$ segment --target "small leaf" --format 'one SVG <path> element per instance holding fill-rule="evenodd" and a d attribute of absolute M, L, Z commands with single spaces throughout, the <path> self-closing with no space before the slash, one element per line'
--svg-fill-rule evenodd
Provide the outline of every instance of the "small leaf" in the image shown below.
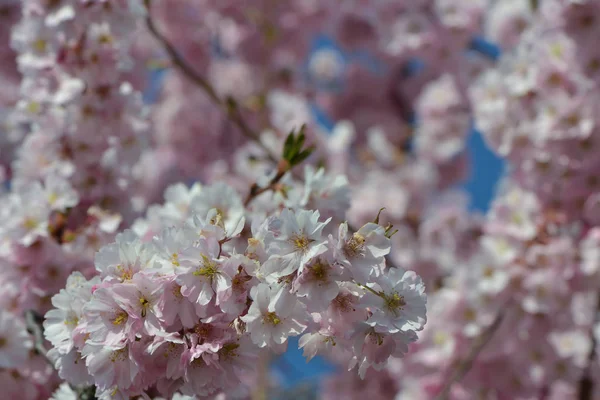
<path fill-rule="evenodd" d="M 298 140 L 297 138 L 296 143 L 298 150 L 301 150 L 304 145 L 305 139 L 305 134 L 306 126 L 304 123 L 300 128 L 298 135 Z"/>
<path fill-rule="evenodd" d="M 312 146 L 297 154 L 292 161 L 293 166 L 297 165 L 301 163 L 305 160 L 312 154 L 316 147 Z"/>
<path fill-rule="evenodd" d="M 285 143 L 284 142 L 283 155 L 283 159 L 290 161 L 293 148 L 295 140 L 294 136 L 294 132 L 292 131 L 287 137 Z"/>

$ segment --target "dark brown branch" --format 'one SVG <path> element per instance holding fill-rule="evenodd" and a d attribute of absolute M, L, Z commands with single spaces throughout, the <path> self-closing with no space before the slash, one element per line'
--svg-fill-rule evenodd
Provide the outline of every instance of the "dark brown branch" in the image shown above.
<path fill-rule="evenodd" d="M 25 312 L 25 318 L 26 326 L 28 331 L 33 337 L 34 350 L 38 354 L 50 365 L 54 368 L 54 364 L 47 355 L 48 351 L 44 345 L 44 339 L 43 332 L 40 319 L 34 311 L 29 310 Z"/>
<path fill-rule="evenodd" d="M 48 356 L 48 351 L 44 345 L 44 340 L 42 324 L 43 318 L 37 314 L 32 310 L 25 311 L 25 317 L 26 327 L 28 331 L 33 337 L 34 347 L 35 353 L 40 355 L 54 370 L 55 367 L 53 361 Z M 95 393 L 96 389 L 94 385 L 88 386 L 78 386 L 70 385 L 72 389 L 76 394 L 78 400 L 96 400 Z"/>
<path fill-rule="evenodd" d="M 172 64 L 190 80 L 202 89 L 214 103 L 222 109 L 233 123 L 238 127 L 244 136 L 258 144 L 266 153 L 270 161 L 277 162 L 277 159 L 271 154 L 269 149 L 260 141 L 260 135 L 248 125 L 242 116 L 238 105 L 234 98 L 229 97 L 222 99 L 208 80 L 193 68 L 188 63 L 179 53 L 175 47 L 158 29 L 152 17 L 151 10 L 151 0 L 145 0 L 144 2 L 147 10 L 146 25 L 151 34 L 159 41 L 169 56 Z"/>
<path fill-rule="evenodd" d="M 588 361 L 587 365 L 579 382 L 578 397 L 579 400 L 592 400 L 594 384 L 591 374 L 592 365 L 596 357 L 597 352 L 596 349 L 597 344 L 596 337 L 593 332 L 593 326 L 592 324 L 591 341 L 591 347 L 590 351 L 588 355 Z M 596 315 L 600 310 L 600 294 L 598 294 L 596 309 Z"/>
<path fill-rule="evenodd" d="M 466 374 L 470 371 L 475 361 L 481 352 L 489 342 L 503 321 L 505 311 L 500 311 L 492 323 L 474 342 L 468 355 L 454 367 L 454 372 L 449 380 L 445 384 L 440 394 L 436 398 L 436 400 L 447 400 L 453 385 L 463 379 Z"/>
<path fill-rule="evenodd" d="M 290 169 L 290 165 L 282 160 L 278 166 L 277 174 L 274 176 L 266 187 L 260 187 L 256 182 L 252 185 L 248 194 L 244 202 L 244 206 L 248 206 L 252 200 L 261 194 L 271 190 L 274 190 L 276 186 L 283 177 Z"/>

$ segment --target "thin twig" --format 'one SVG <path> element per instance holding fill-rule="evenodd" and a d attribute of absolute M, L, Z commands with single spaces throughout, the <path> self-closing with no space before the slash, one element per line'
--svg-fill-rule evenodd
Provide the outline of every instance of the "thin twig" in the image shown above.
<path fill-rule="evenodd" d="M 592 365 L 595 359 L 597 354 L 596 349 L 597 343 L 596 338 L 593 332 L 593 328 L 592 326 L 591 339 L 591 347 L 590 351 L 588 355 L 588 361 L 585 369 L 581 378 L 579 382 L 578 397 L 579 400 L 591 400 L 593 394 L 594 382 L 591 376 Z M 600 294 L 598 294 L 596 310 L 596 316 L 600 311 Z"/>
<path fill-rule="evenodd" d="M 261 194 L 271 190 L 275 189 L 275 187 L 283 177 L 290 169 L 289 164 L 284 162 L 280 162 L 277 173 L 271 180 L 266 187 L 261 187 L 255 182 L 251 187 L 249 192 L 244 202 L 244 206 L 248 206 L 252 200 Z"/>
<path fill-rule="evenodd" d="M 467 356 L 455 367 L 454 372 L 449 380 L 445 384 L 440 394 L 436 398 L 436 400 L 447 400 L 453 385 L 461 380 L 469 372 L 478 356 L 493 336 L 498 329 L 504 317 L 504 311 L 500 311 L 497 315 L 492 324 L 476 339 Z"/>
<path fill-rule="evenodd" d="M 26 326 L 28 331 L 33 337 L 34 348 L 35 352 L 44 358 L 45 361 L 54 368 L 54 364 L 48 356 L 48 351 L 44 345 L 44 338 L 42 329 L 41 325 L 38 321 L 39 319 L 33 310 L 29 310 L 25 312 L 25 318 Z"/>
<path fill-rule="evenodd" d="M 354 280 L 352 280 L 353 283 L 362 288 L 369 291 L 373 294 L 379 297 L 382 297 L 383 299 L 383 295 L 382 292 L 378 292 L 373 289 Z"/>
<path fill-rule="evenodd" d="M 271 153 L 267 146 L 262 143 L 260 139 L 260 135 L 249 126 L 244 119 L 237 103 L 232 97 L 222 99 L 208 80 L 194 69 L 179 53 L 175 47 L 158 29 L 152 17 L 151 10 L 151 0 L 144 0 L 145 6 L 147 10 L 146 19 L 146 25 L 150 32 L 161 44 L 169 55 L 172 64 L 180 70 L 187 78 L 193 82 L 203 90 L 213 102 L 223 110 L 234 124 L 238 127 L 244 136 L 255 142 L 266 152 L 267 156 L 272 163 L 278 161 Z"/>
<path fill-rule="evenodd" d="M 56 368 L 53 361 L 48 357 L 48 351 L 44 345 L 44 338 L 41 317 L 32 310 L 27 310 L 24 314 L 27 331 L 33 336 L 34 348 L 35 352 L 38 354 L 54 369 Z M 94 385 L 86 386 L 80 386 L 69 384 L 71 388 L 76 394 L 76 398 L 79 400 L 98 400 L 95 395 L 96 389 Z"/>

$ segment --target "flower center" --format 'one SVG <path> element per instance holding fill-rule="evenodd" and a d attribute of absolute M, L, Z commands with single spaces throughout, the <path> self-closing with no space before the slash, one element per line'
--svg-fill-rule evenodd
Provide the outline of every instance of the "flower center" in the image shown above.
<path fill-rule="evenodd" d="M 35 229 L 38 225 L 38 221 L 35 218 L 31 217 L 27 217 L 23 222 L 24 229 L 25 228 L 29 230 Z"/>
<path fill-rule="evenodd" d="M 119 361 L 125 361 L 127 357 L 127 353 L 126 348 L 124 348 L 112 352 L 110 356 L 110 359 L 112 363 Z"/>
<path fill-rule="evenodd" d="M 78 324 L 79 320 L 76 316 L 72 316 L 72 317 L 65 319 L 64 324 L 68 326 L 75 326 Z"/>
<path fill-rule="evenodd" d="M 437 331 L 434 335 L 433 337 L 433 341 L 435 345 L 440 346 L 444 345 L 447 342 L 448 338 L 448 334 L 442 331 Z"/>
<path fill-rule="evenodd" d="M 279 318 L 275 312 L 268 312 L 264 318 L 265 321 L 270 324 L 274 326 L 275 326 L 281 323 L 281 319 Z"/>
<path fill-rule="evenodd" d="M 226 212 L 219 208 L 216 208 L 216 214 L 211 218 L 210 223 L 212 225 L 218 226 L 222 228 L 224 228 L 224 221 L 226 217 Z"/>
<path fill-rule="evenodd" d="M 178 352 L 179 348 L 177 344 L 172 342 L 169 342 L 166 347 L 163 354 L 164 357 L 167 358 L 171 357 L 178 354 Z"/>
<path fill-rule="evenodd" d="M 239 344 L 235 343 L 225 343 L 219 352 L 219 355 L 226 359 L 229 358 L 234 358 L 238 356 L 237 350 L 240 346 Z"/>
<path fill-rule="evenodd" d="M 142 308 L 141 311 L 141 316 L 142 318 L 146 317 L 147 311 L 147 309 L 150 305 L 150 301 L 143 296 L 142 295 L 139 299 L 139 302 Z"/>
<path fill-rule="evenodd" d="M 303 252 L 307 252 L 310 244 L 312 241 L 306 235 L 302 234 L 300 235 L 296 235 L 292 236 L 291 241 L 297 251 Z"/>
<path fill-rule="evenodd" d="M 245 287 L 246 283 L 252 279 L 251 277 L 247 275 L 237 274 L 232 280 L 232 290 L 238 293 L 242 293 L 245 289 Z"/>
<path fill-rule="evenodd" d="M 388 296 L 384 296 L 385 306 L 386 308 L 396 315 L 401 311 L 406 304 L 404 297 L 395 292 L 393 294 Z"/>
<path fill-rule="evenodd" d="M 329 264 L 324 262 L 319 259 L 313 265 L 310 269 L 310 273 L 313 280 L 322 282 L 327 281 L 329 272 Z"/>
<path fill-rule="evenodd" d="M 48 202 L 51 206 L 52 205 L 57 201 L 59 197 L 57 193 L 53 192 L 51 192 L 48 196 Z"/>
<path fill-rule="evenodd" d="M 358 233 L 354 233 L 350 239 L 346 242 L 344 248 L 344 252 L 348 258 L 352 258 L 357 256 L 361 254 L 364 248 L 365 241 L 365 237 Z"/>
<path fill-rule="evenodd" d="M 134 274 L 131 268 L 128 267 L 126 268 L 121 265 L 116 265 L 116 270 L 120 273 L 120 277 L 123 282 L 131 280 Z"/>
<path fill-rule="evenodd" d="M 34 41 L 33 40 L 32 46 L 34 49 L 35 50 L 40 53 L 45 52 L 47 47 L 47 41 L 41 38 L 39 38 Z"/>
<path fill-rule="evenodd" d="M 198 335 L 202 342 L 208 339 L 212 336 L 213 336 L 214 326 L 210 324 L 204 323 L 198 323 L 194 328 L 194 332 Z"/>
<path fill-rule="evenodd" d="M 202 357 L 196 357 L 190 364 L 190 366 L 194 368 L 202 368 L 206 366 L 206 364 Z"/>
<path fill-rule="evenodd" d="M 349 295 L 345 294 L 340 294 L 333 300 L 333 304 L 337 310 L 344 312 L 354 311 L 354 307 L 351 305 L 353 304 L 352 300 Z"/>
<path fill-rule="evenodd" d="M 118 313 L 112 321 L 113 325 L 118 326 L 122 324 L 128 320 L 128 316 L 126 312 L 122 311 Z"/>
<path fill-rule="evenodd" d="M 181 286 L 177 284 L 175 284 L 172 290 L 172 292 L 175 298 L 179 300 L 183 299 L 184 296 L 182 295 L 181 290 Z"/>
<path fill-rule="evenodd" d="M 198 276 L 202 276 L 207 277 L 212 279 L 219 271 L 218 267 L 216 262 L 210 260 L 206 255 L 202 254 L 201 256 L 203 260 L 201 265 L 193 273 L 193 275 Z"/>
<path fill-rule="evenodd" d="M 384 335 L 380 333 L 378 333 L 373 330 L 371 330 L 367 335 L 372 343 L 376 344 L 380 346 L 384 343 Z"/>

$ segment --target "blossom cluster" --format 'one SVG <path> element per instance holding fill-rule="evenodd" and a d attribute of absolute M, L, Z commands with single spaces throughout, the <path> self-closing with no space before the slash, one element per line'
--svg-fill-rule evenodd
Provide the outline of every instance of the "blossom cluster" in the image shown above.
<path fill-rule="evenodd" d="M 138 178 L 135 169 L 142 154 L 147 127 L 140 94 L 125 79 L 125 72 L 132 68 L 132 60 L 127 56 L 128 42 L 144 10 L 141 3 L 121 1 L 0 1 L 1 77 L 3 87 L 1 96 L 0 180 L 2 184 L 0 199 L 2 222 L 0 229 L 0 286 L 2 290 L 2 339 L 3 361 L 1 375 L 3 395 L 31 399 L 49 398 L 59 379 L 45 360 L 44 345 L 36 347 L 23 315 L 28 310 L 39 316 L 52 308 L 51 297 L 63 288 L 70 273 L 76 270 L 88 276 L 93 273 L 93 257 L 98 248 L 112 240 L 122 222 L 133 217 Z"/>
<path fill-rule="evenodd" d="M 418 399 L 451 398 L 569 399 L 598 398 L 598 230 L 596 212 L 596 162 L 594 144 L 598 142 L 595 98 L 598 94 L 597 53 L 594 43 L 600 11 L 598 2 L 547 1 L 539 2 L 513 0 L 494 3 L 488 10 L 485 29 L 489 38 L 497 41 L 504 51 L 497 64 L 471 83 L 469 98 L 474 110 L 475 123 L 492 149 L 510 163 L 490 210 L 484 218 L 473 218 L 454 204 L 441 203 L 415 224 L 417 251 L 402 251 L 397 264 L 411 263 L 424 279 L 438 283 L 428 286 L 429 321 L 419 340 L 404 359 L 389 363 L 384 373 L 367 375 L 372 381 L 368 388 L 385 387 L 373 392 L 375 398 Z M 360 398 L 366 394 L 350 374 L 330 378 L 323 394 L 325 398 L 339 398 L 338 386 L 358 389 L 344 392 L 345 398 Z M 437 257 L 428 257 L 431 244 L 437 245 Z"/>
<path fill-rule="evenodd" d="M 10 179 L 14 182 L 26 182 L 49 179 L 65 179 L 79 194 L 79 202 L 87 206 L 94 203 L 101 204 L 108 209 L 121 209 L 126 213 L 130 196 L 124 193 L 134 184 L 133 170 L 143 150 L 146 124 L 139 93 L 122 76 L 132 63 L 127 54 L 129 37 L 136 30 L 137 22 L 144 10 L 141 3 L 117 1 L 66 1 L 54 2 L 24 1 L 21 6 L 23 18 L 12 30 L 11 44 L 17 53 L 17 64 L 22 75 L 20 97 L 7 121 L 10 125 L 11 137 L 19 147 L 10 161 Z"/>
<path fill-rule="evenodd" d="M 308 360 L 320 355 L 341 368 L 323 382 L 319 398 L 334 399 L 589 399 L 598 398 L 600 252 L 597 97 L 600 92 L 600 57 L 596 43 L 600 3 L 596 0 L 377 0 L 201 1 L 169 0 L 0 0 L 0 291 L 0 381 L 4 396 L 30 400 L 253 398 L 275 397 L 276 377 L 269 376 L 267 363 L 296 340 Z M 475 181 L 485 168 L 469 157 L 468 138 L 475 126 L 490 149 L 508 163 L 489 210 L 479 214 L 459 187 L 473 170 Z M 501 53 L 490 51 L 481 37 L 494 42 Z"/>
<path fill-rule="evenodd" d="M 78 272 L 71 275 L 65 288 L 52 298 L 54 308 L 47 313 L 43 332 L 54 348 L 50 353 L 62 378 L 74 385 L 96 384 L 99 398 L 126 398 L 143 393 L 151 387 L 164 396 L 171 396 L 176 390 L 191 396 L 205 396 L 217 394 L 242 395 L 247 391 L 257 358 L 264 351 L 283 352 L 289 337 L 301 335 L 299 343 L 308 359 L 329 352 L 333 346 L 345 347 L 353 353 L 349 368 L 356 366 L 362 377 L 370 367 L 382 369 L 390 356 L 403 356 L 426 322 L 426 299 L 422 280 L 413 272 L 386 265 L 385 258 L 391 246 L 384 227 L 370 222 L 353 233 L 344 222 L 336 228 L 317 211 L 285 208 L 260 219 L 250 214 L 253 222 L 248 232 L 242 200 L 232 187 L 221 184 L 203 187 L 197 185 L 189 190 L 190 215 L 178 225 L 167 226 L 152 236 L 140 237 L 131 230 L 118 234 L 115 241 L 97 252 L 95 263 L 98 276 L 88 281 Z M 176 202 L 166 202 L 161 209 L 180 209 Z"/>

